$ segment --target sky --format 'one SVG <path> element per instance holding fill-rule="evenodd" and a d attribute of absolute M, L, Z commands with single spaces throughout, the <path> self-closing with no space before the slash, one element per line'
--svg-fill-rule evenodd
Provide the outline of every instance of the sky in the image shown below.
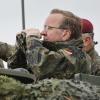
<path fill-rule="evenodd" d="M 100 23 L 100 13 L 98 13 L 100 8 L 100 0 L 24 0 L 25 2 L 25 20 L 26 28 L 39 28 L 41 30 L 43 27 L 44 22 L 46 17 L 47 17 L 49 13 L 52 9 L 56 8 L 64 10 L 70 11 L 79 16 L 80 17 L 85 18 L 89 20 L 93 23 L 94 27 L 95 38 L 94 36 L 95 41 L 98 41 L 98 45 L 96 45 L 96 49 L 99 53 L 100 49 L 100 38 L 99 40 L 100 35 L 100 31 L 99 27 Z M 16 34 L 16 33 L 21 31 L 22 29 L 22 23 L 21 4 L 21 0 L 0 0 L 0 41 L 9 43 L 10 44 L 15 44 Z"/>

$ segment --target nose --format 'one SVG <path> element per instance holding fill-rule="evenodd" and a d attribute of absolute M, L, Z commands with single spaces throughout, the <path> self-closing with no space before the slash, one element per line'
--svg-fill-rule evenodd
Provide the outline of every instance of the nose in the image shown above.
<path fill-rule="evenodd" d="M 42 36 L 47 36 L 47 31 L 43 30 L 41 33 Z"/>

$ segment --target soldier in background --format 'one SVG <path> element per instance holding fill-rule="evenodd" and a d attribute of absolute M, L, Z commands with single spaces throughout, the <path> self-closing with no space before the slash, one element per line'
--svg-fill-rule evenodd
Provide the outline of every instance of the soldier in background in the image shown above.
<path fill-rule="evenodd" d="M 86 56 L 85 52 L 82 51 L 83 43 L 83 41 L 80 32 L 81 32 L 81 28 L 80 19 L 70 12 L 57 9 L 53 9 L 47 18 L 44 24 L 44 28 L 40 35 L 40 33 L 39 30 L 35 29 L 30 29 L 22 31 L 21 33 L 17 35 L 16 40 L 17 38 L 17 46 L 18 50 L 16 54 L 12 57 L 11 58 L 13 59 L 9 59 L 8 63 L 9 67 L 14 68 L 23 67 L 21 68 L 26 68 L 27 70 L 35 75 L 37 79 L 53 78 L 62 79 L 66 79 L 73 78 L 75 73 L 90 73 L 90 69 Z M 42 41 L 40 40 L 41 34 L 44 38 L 44 40 Z"/>
<path fill-rule="evenodd" d="M 81 19 L 82 27 L 82 34 L 84 45 L 84 50 L 88 53 L 91 58 L 92 62 L 92 68 L 91 66 L 92 69 L 91 70 L 93 75 L 100 75 L 100 57 L 95 49 L 95 46 L 96 42 L 94 42 L 94 38 L 93 25 L 89 20 L 85 19 Z"/>

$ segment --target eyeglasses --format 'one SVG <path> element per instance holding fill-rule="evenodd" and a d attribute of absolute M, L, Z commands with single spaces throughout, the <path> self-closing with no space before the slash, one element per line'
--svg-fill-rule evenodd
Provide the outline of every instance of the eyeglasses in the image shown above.
<path fill-rule="evenodd" d="M 44 30 L 48 30 L 57 29 L 65 29 L 67 28 L 56 27 L 45 25 L 44 26 Z"/>

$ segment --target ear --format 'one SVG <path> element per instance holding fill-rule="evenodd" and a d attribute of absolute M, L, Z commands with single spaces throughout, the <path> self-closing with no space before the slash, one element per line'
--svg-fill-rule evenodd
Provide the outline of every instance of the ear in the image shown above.
<path fill-rule="evenodd" d="M 84 41 L 84 45 L 87 46 L 91 44 L 91 38 L 89 37 L 85 37 Z"/>
<path fill-rule="evenodd" d="M 71 35 L 71 31 L 69 30 L 64 30 L 63 33 L 63 39 L 62 37 L 63 41 L 69 40 Z"/>

